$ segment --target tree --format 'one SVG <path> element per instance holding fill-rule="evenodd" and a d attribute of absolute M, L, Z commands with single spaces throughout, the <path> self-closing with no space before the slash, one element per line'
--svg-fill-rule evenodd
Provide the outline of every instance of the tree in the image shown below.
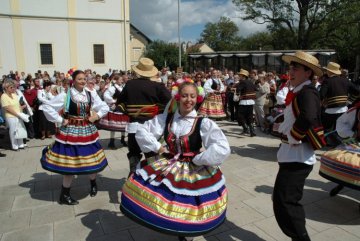
<path fill-rule="evenodd" d="M 239 50 L 270 50 L 274 49 L 273 42 L 273 36 L 268 32 L 259 32 L 251 35 L 250 35 L 242 40 L 240 46 L 239 45 Z"/>
<path fill-rule="evenodd" d="M 270 29 L 274 31 L 282 29 L 287 29 L 289 33 L 297 40 L 297 48 L 302 49 L 310 49 L 312 44 L 324 36 L 317 34 L 317 31 L 328 34 L 334 29 L 324 27 L 329 19 L 342 15 L 341 21 L 335 26 L 339 28 L 355 22 L 346 18 L 347 17 L 342 14 L 359 5 L 359 0 L 353 0 L 277 0 L 270 1 L 266 0 L 232 0 L 239 10 L 244 12 L 243 20 L 250 20 L 260 24 L 268 24 Z"/>
<path fill-rule="evenodd" d="M 232 0 L 239 10 L 244 13 L 242 19 L 247 20 L 251 20 L 259 24 L 267 24 L 269 30 L 276 42 L 275 49 L 300 49 L 331 48 L 336 50 L 340 64 L 348 68 L 354 68 L 358 72 L 360 68 L 360 45 L 360 25 L 360 0 L 290 0 Z M 356 60 L 358 60 L 355 67 Z"/>
<path fill-rule="evenodd" d="M 225 51 L 238 50 L 238 45 L 240 41 L 240 37 L 237 35 L 239 30 L 235 23 L 226 17 L 221 17 L 217 23 L 212 23 L 208 22 L 205 26 L 205 28 L 201 34 L 201 38 L 200 41 L 207 43 L 210 47 L 216 51 Z"/>
<path fill-rule="evenodd" d="M 165 66 L 165 63 L 171 70 L 175 70 L 178 65 L 179 54 L 178 45 L 174 43 L 170 43 L 160 40 L 156 40 L 151 43 L 148 46 L 144 54 L 144 56 L 150 58 L 154 61 L 155 65 L 158 69 L 160 69 Z M 183 53 L 182 55 L 182 66 L 184 62 L 185 64 L 186 57 Z"/>

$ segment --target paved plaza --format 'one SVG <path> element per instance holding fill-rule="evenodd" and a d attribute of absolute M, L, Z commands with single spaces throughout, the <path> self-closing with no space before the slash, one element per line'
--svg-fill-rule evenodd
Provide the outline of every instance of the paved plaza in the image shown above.
<path fill-rule="evenodd" d="M 101 143 L 105 149 L 109 165 L 98 177 L 99 194 L 92 198 L 88 195 L 90 185 L 86 176 L 77 177 L 74 181 L 71 193 L 81 204 L 74 206 L 66 206 L 57 204 L 63 176 L 48 172 L 42 169 L 39 160 L 42 149 L 54 140 L 49 139 L 43 140 L 32 140 L 27 149 L 17 152 L 7 150 L 3 151 L 8 156 L 0 158 L 0 241 L 78 241 L 82 240 L 95 241 L 110 241 L 114 240 L 129 241 L 177 241 L 176 237 L 160 234 L 138 225 L 122 215 L 119 209 L 120 190 L 128 173 L 127 148 L 121 147 L 119 133 L 116 145 L 120 148 L 116 150 L 106 149 L 110 132 L 100 131 Z M 229 202 L 226 221 L 221 227 L 205 236 L 196 238 L 195 240 L 218 241 L 240 240 L 251 241 L 290 241 L 279 229 L 273 214 L 271 196 L 278 167 L 276 160 L 276 154 L 279 144 L 279 140 L 261 133 L 256 137 L 252 138 L 239 135 L 241 128 L 234 123 L 224 121 L 219 124 L 228 138 L 231 148 L 231 155 L 222 166 L 229 192 Z M 360 241 L 360 215 L 359 208 L 360 192 L 350 189 L 344 189 L 338 196 L 330 197 L 328 192 L 336 185 L 318 176 L 319 161 L 306 182 L 303 202 L 306 211 L 308 232 L 313 241 Z M 1 146 L 8 145 L 6 138 L 0 141 Z"/>

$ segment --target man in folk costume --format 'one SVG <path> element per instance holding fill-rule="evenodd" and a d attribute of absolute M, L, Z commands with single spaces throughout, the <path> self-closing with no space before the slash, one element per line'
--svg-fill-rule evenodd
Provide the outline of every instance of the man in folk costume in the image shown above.
<path fill-rule="evenodd" d="M 303 191 L 305 180 L 312 170 L 316 160 L 314 150 L 324 147 L 325 143 L 321 123 L 321 110 L 319 94 L 311 82 L 313 75 L 321 76 L 322 72 L 317 58 L 309 54 L 302 51 L 298 51 L 293 55 L 285 55 L 281 58 L 290 65 L 290 84 L 293 88 L 287 95 L 285 103 L 286 107 L 284 111 L 284 122 L 279 126 L 279 131 L 282 135 L 282 143 L 278 152 L 277 157 L 279 164 L 279 169 L 274 186 L 273 197 L 273 206 L 276 219 L 282 231 L 293 240 L 306 241 L 310 241 L 305 225 L 305 213 L 303 207 L 299 202 L 303 195 Z"/>
<path fill-rule="evenodd" d="M 110 148 L 115 149 L 115 131 L 121 132 L 121 144 L 125 147 L 128 145 L 125 141 L 125 130 L 129 121 L 129 117 L 123 113 L 125 111 L 122 109 L 116 108 L 116 100 L 122 91 L 125 85 L 123 82 L 123 78 L 119 75 L 115 75 L 113 79 L 116 83 L 111 84 L 111 86 L 105 90 L 104 95 L 104 101 L 109 105 L 110 109 L 107 115 L 100 120 L 97 126 L 102 129 L 109 130 L 110 132 L 110 140 L 108 146 Z"/>
<path fill-rule="evenodd" d="M 220 119 L 226 117 L 226 115 L 223 106 L 221 94 L 225 89 L 225 88 L 219 77 L 219 71 L 214 69 L 211 73 L 211 78 L 207 79 L 203 87 L 206 95 L 205 99 L 197 112 L 201 115 L 207 116 L 207 117 L 215 119 Z"/>
<path fill-rule="evenodd" d="M 254 83 L 249 79 L 248 80 L 249 75 L 248 71 L 244 69 L 240 69 L 239 75 L 240 77 L 240 81 L 236 89 L 236 94 L 240 95 L 240 99 L 238 112 L 238 123 L 243 127 L 243 131 L 241 134 L 249 133 L 250 129 L 250 137 L 256 136 L 254 129 L 253 122 L 253 107 L 255 103 L 256 95 L 256 91 L 257 89 Z"/>
<path fill-rule="evenodd" d="M 341 72 L 340 65 L 334 62 L 329 62 L 326 68 L 325 68 L 328 78 L 323 81 L 320 91 L 320 96 L 323 103 L 325 110 L 322 117 L 325 133 L 328 133 L 334 131 L 336 127 L 336 120 L 344 113 L 348 110 L 347 103 L 349 94 L 356 96 L 359 94 L 359 89 L 352 83 L 345 78 L 341 76 Z M 328 139 L 330 145 L 334 145 L 339 144 L 332 139 L 338 134 L 331 134 Z"/>
<path fill-rule="evenodd" d="M 154 66 L 154 62 L 148 58 L 141 58 L 138 64 L 132 67 L 138 78 L 128 81 L 117 100 L 117 106 L 122 108 L 124 107 L 129 118 L 129 123 L 127 128 L 128 136 L 128 149 L 129 151 L 127 155 L 129 160 L 130 170 L 130 174 L 135 171 L 137 165 L 142 157 L 140 148 L 136 142 L 135 135 L 139 123 L 142 124 L 146 121 L 153 118 L 156 115 L 162 112 L 164 107 L 171 99 L 171 93 L 166 89 L 165 85 L 150 80 L 150 78 L 154 76 L 158 73 L 158 69 Z"/>

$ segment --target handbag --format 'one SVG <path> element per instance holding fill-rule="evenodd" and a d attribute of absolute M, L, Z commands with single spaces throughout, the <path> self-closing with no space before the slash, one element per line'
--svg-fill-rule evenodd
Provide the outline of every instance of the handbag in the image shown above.
<path fill-rule="evenodd" d="M 16 138 L 14 139 L 22 139 L 27 138 L 27 132 L 24 124 L 22 120 L 18 120 L 16 127 L 15 133 L 14 137 Z"/>

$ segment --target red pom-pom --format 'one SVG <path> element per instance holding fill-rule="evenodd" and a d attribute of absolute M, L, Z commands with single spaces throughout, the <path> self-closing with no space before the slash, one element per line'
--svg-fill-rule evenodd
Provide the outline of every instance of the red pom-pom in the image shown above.
<path fill-rule="evenodd" d="M 176 94 L 175 94 L 174 98 L 176 101 L 180 101 L 180 94 L 178 93 Z"/>
<path fill-rule="evenodd" d="M 204 98 L 203 96 L 199 95 L 197 97 L 197 103 L 199 103 L 203 102 Z"/>

